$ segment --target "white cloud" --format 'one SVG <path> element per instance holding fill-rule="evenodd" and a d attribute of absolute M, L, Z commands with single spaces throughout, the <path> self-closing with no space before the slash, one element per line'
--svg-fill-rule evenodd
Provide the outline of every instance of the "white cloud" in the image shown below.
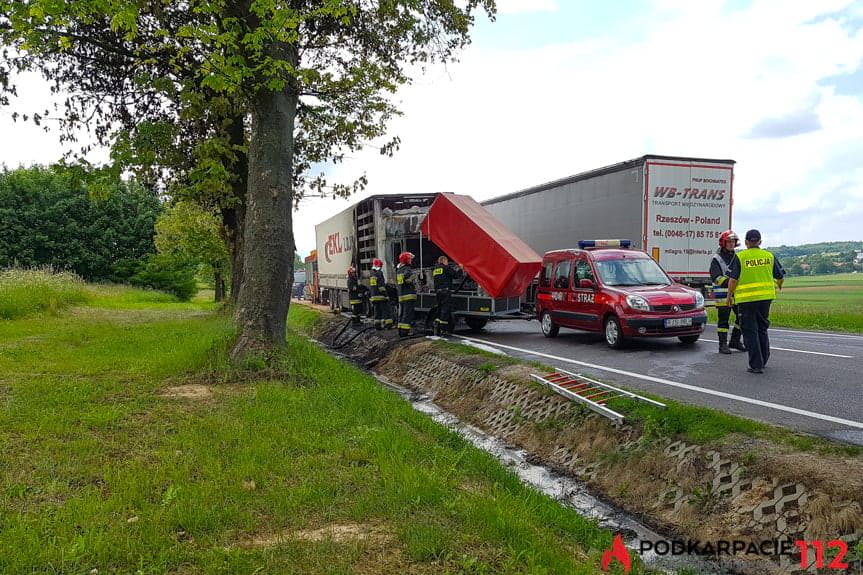
<path fill-rule="evenodd" d="M 737 163 L 735 186 L 736 225 L 754 227 L 777 210 L 787 214 L 805 206 L 813 221 L 830 222 L 820 198 L 841 196 L 860 203 L 863 176 L 849 168 L 839 174 L 828 167 L 835 156 L 857 142 L 863 127 L 863 99 L 836 95 L 832 88 L 817 85 L 820 78 L 853 71 L 863 59 L 863 31 L 850 36 L 834 18 L 814 21 L 817 15 L 842 9 L 849 2 L 787 3 L 756 1 L 746 10 L 725 11 L 720 2 L 660 1 L 641 38 L 606 38 L 549 45 L 529 50 L 491 49 L 475 43 L 446 74 L 438 72 L 399 92 L 405 114 L 391 128 L 403 138 L 402 150 L 391 160 L 367 152 L 334 170 L 334 176 L 347 177 L 367 171 L 372 193 L 456 191 L 484 199 L 557 178 L 650 153 L 736 159 Z M 785 227 L 779 217 L 772 240 L 788 244 L 837 239 L 863 239 L 857 226 L 803 225 L 793 217 Z M 797 114 L 808 129 L 789 132 L 789 137 L 747 139 L 753 128 L 777 119 L 794 119 Z M 316 203 L 302 206 L 303 218 L 317 223 L 335 211 L 333 203 Z M 299 246 L 313 246 L 310 228 L 297 227 Z"/>

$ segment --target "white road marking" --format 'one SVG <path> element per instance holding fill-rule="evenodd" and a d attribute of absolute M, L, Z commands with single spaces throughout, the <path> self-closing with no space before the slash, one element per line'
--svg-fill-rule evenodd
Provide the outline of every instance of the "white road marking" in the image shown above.
<path fill-rule="evenodd" d="M 771 345 L 770 347 L 771 351 L 776 350 L 808 354 L 820 355 L 825 356 L 843 358 L 854 358 L 854 356 L 835 354 L 828 353 L 803 350 L 790 349 L 786 348 L 776 347 Z M 701 337 L 700 341 L 715 343 L 718 343 L 718 340 L 714 340 L 702 338 Z"/>
<path fill-rule="evenodd" d="M 856 428 L 863 429 L 863 423 L 783 405 L 705 388 L 694 386 L 656 377 L 585 362 L 526 349 L 469 337 L 456 335 L 455 337 L 515 351 L 531 355 L 565 362 L 614 373 L 669 386 L 721 397 L 759 406 Z"/>
<path fill-rule="evenodd" d="M 847 334 L 824 332 L 805 331 L 773 328 L 771 326 L 770 331 L 790 333 L 814 336 L 823 336 L 852 339 L 863 339 L 863 335 Z"/>

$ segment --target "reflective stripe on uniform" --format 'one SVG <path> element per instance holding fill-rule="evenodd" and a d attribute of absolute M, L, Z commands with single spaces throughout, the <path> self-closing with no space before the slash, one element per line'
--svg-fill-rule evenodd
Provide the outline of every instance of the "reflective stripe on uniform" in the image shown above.
<path fill-rule="evenodd" d="M 407 329 L 407 330 L 411 329 L 412 326 L 409 324 L 399 323 L 398 325 L 398 329 Z"/>
<path fill-rule="evenodd" d="M 386 301 L 388 297 L 384 296 L 371 296 L 369 301 L 375 302 Z"/>
<path fill-rule="evenodd" d="M 720 333 L 726 333 L 730 330 L 727 328 L 723 328 L 719 327 L 718 329 L 717 327 L 717 332 Z"/>
<path fill-rule="evenodd" d="M 415 301 L 417 298 L 416 294 L 405 294 L 407 295 L 402 295 L 398 297 L 398 301 L 401 302 L 411 301 Z"/>
<path fill-rule="evenodd" d="M 443 275 L 444 271 L 443 267 L 438 267 L 433 270 L 433 276 Z"/>
<path fill-rule="evenodd" d="M 774 299 L 775 295 L 775 290 L 773 282 L 757 282 L 738 286 L 735 292 L 735 299 L 738 303 L 742 302 L 763 300 L 764 299 Z"/>
<path fill-rule="evenodd" d="M 349 301 L 350 305 L 358 305 L 362 303 L 362 300 L 351 300 Z"/>
<path fill-rule="evenodd" d="M 402 285 L 404 282 L 404 274 L 397 274 L 396 278 L 396 282 L 398 285 Z"/>

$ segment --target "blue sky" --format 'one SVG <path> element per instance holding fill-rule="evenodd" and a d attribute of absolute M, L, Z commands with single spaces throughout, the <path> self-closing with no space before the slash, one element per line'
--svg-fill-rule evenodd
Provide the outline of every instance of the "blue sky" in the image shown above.
<path fill-rule="evenodd" d="M 442 191 L 469 194 L 480 200 L 650 153 L 736 160 L 734 191 L 734 226 L 738 231 L 757 226 L 768 245 L 863 239 L 863 0 L 820 0 L 816 2 L 789 2 L 777 0 L 634 0 L 630 1 L 498 0 L 499 15 L 493 24 L 479 15 L 472 42 L 456 63 L 430 69 L 394 96 L 405 115 L 391 122 L 390 133 L 401 137 L 402 147 L 393 159 L 381 157 L 373 147 L 354 155 L 341 165 L 324 167 L 329 179 L 346 181 L 364 173 L 369 177 L 368 194 Z M 10 109 L 0 111 L 0 161 L 10 166 L 56 160 L 62 151 L 54 136 L 9 120 Z M 358 200 L 307 199 L 302 202 L 294 223 L 299 251 L 304 254 L 314 248 L 314 225 Z M 31 77 L 23 84 L 21 100 L 34 106 L 48 101 L 47 87 Z"/>

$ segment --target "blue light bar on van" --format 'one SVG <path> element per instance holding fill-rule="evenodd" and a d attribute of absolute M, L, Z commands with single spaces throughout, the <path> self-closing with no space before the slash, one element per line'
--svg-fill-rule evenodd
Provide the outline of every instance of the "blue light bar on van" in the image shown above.
<path fill-rule="evenodd" d="M 631 248 L 631 240 L 625 239 L 598 239 L 596 240 L 581 240 L 577 243 L 580 249 L 595 248 L 613 248 L 617 247 L 624 248 Z"/>

